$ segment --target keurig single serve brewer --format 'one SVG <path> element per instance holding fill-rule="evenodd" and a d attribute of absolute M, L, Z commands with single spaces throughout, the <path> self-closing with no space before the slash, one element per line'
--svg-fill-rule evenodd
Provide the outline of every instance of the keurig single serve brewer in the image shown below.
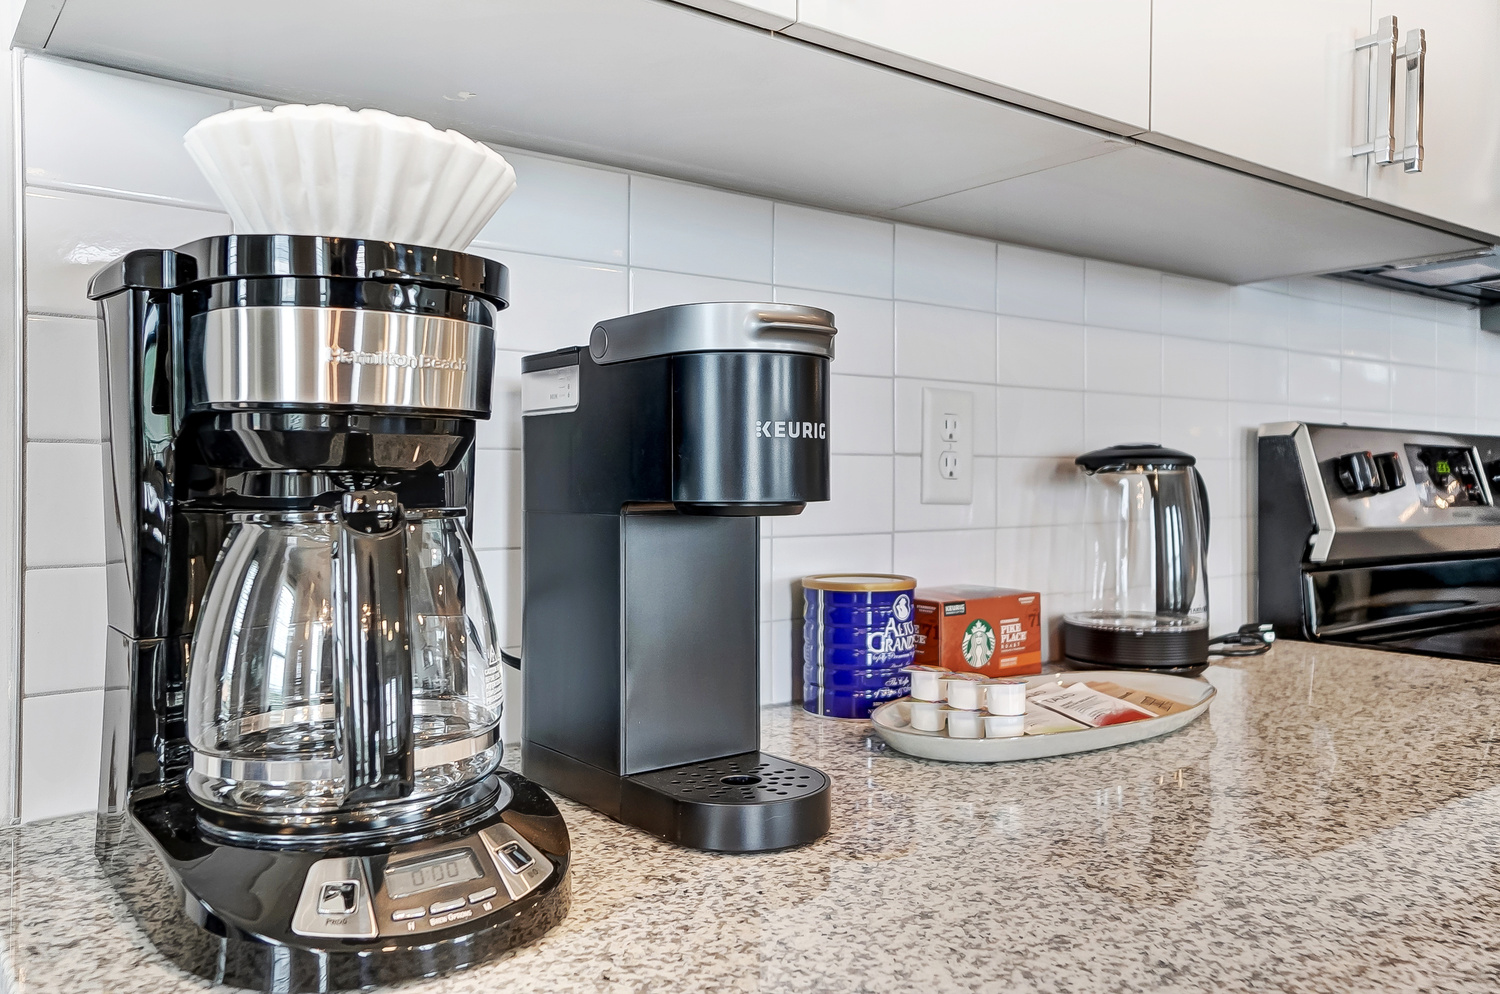
<path fill-rule="evenodd" d="M 380 241 L 296 235 L 242 235 L 205 239 L 174 250 L 137 250 L 99 273 L 89 289 L 101 316 L 109 537 L 109 653 L 98 855 L 148 935 L 185 968 L 221 983 L 283 991 L 351 988 L 460 968 L 540 935 L 567 914 L 570 840 L 556 807 L 536 785 L 500 767 L 501 660 L 490 607 L 468 538 L 475 419 L 489 417 L 495 311 L 507 304 L 506 268 L 467 254 Z"/>
<path fill-rule="evenodd" d="M 759 515 L 793 514 L 829 496 L 828 382 L 835 330 L 831 313 L 782 303 L 701 303 L 670 307 L 604 321 L 595 326 L 588 345 L 527 357 L 522 362 L 525 516 L 523 763 L 527 774 L 543 785 L 669 841 L 705 850 L 747 852 L 790 847 L 819 839 L 829 827 L 828 778 L 818 770 L 759 752 Z"/>

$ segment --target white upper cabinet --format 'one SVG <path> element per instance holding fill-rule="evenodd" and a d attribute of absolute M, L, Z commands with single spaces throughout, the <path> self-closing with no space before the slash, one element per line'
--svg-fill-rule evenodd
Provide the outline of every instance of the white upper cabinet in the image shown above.
<path fill-rule="evenodd" d="M 825 46 L 1124 134 L 1139 132 L 1149 126 L 1152 0 L 803 0 L 799 0 L 796 23 L 784 32 Z"/>
<path fill-rule="evenodd" d="M 1363 102 L 1369 52 L 1356 54 L 1355 43 L 1370 32 L 1371 0 L 1154 0 L 1150 140 L 1166 146 L 1200 154 L 1352 198 L 1366 194 L 1366 160 L 1351 153 L 1365 126 Z"/>
<path fill-rule="evenodd" d="M 1370 167 L 1369 199 L 1406 211 L 1464 226 L 1500 239 L 1500 115 L 1493 104 L 1500 93 L 1500 3 L 1490 0 L 1375 0 L 1374 19 L 1394 15 L 1401 48 L 1408 48 L 1411 31 L 1419 29 L 1425 33 L 1425 62 L 1419 106 L 1423 152 L 1421 171 L 1408 171 L 1406 162 Z M 1407 124 L 1411 118 L 1406 97 L 1416 89 L 1415 65 L 1408 71 L 1409 59 L 1398 59 L 1396 78 L 1395 136 L 1397 154 L 1413 142 Z"/>

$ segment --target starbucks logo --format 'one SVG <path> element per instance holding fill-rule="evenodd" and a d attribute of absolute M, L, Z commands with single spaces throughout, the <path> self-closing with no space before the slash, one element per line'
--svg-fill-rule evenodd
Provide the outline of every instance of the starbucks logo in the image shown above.
<path fill-rule="evenodd" d="M 892 612 L 896 620 L 903 622 L 909 620 L 912 614 L 912 602 L 910 596 L 905 593 L 900 593 L 894 601 L 892 607 Z"/>
<path fill-rule="evenodd" d="M 976 619 L 965 630 L 961 645 L 962 653 L 967 663 L 974 669 L 978 669 L 985 665 L 993 655 L 996 645 L 996 637 L 992 626 L 982 619 Z"/>

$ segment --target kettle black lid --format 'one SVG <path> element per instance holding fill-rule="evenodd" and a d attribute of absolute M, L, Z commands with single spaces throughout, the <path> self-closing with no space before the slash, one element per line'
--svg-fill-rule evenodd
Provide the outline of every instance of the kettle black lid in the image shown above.
<path fill-rule="evenodd" d="M 1135 468 L 1175 469 L 1195 466 L 1195 456 L 1181 451 L 1167 448 L 1157 443 L 1126 443 L 1092 451 L 1076 457 L 1075 463 L 1090 472 L 1113 471 Z"/>

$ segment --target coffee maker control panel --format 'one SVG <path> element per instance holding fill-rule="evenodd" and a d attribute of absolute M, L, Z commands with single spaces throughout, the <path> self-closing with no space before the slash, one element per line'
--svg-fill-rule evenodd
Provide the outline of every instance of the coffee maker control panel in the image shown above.
<path fill-rule="evenodd" d="M 327 858 L 314 863 L 306 876 L 292 924 L 292 931 L 302 936 L 351 939 L 371 939 L 436 931 L 488 915 L 523 897 L 541 885 L 555 868 L 543 853 L 503 822 L 481 829 L 478 834 L 440 847 L 400 850 L 386 855 L 357 858 Z"/>

